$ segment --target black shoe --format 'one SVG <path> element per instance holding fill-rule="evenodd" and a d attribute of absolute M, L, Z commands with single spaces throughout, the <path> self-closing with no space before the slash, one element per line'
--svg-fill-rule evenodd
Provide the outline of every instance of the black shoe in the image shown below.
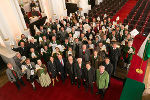
<path fill-rule="evenodd" d="M 22 88 L 18 87 L 16 88 L 19 90 Z"/>
<path fill-rule="evenodd" d="M 71 82 L 71 85 L 73 85 L 73 82 Z"/>
<path fill-rule="evenodd" d="M 101 100 L 105 99 L 104 98 L 103 94 L 102 96 L 101 94 Z"/>
<path fill-rule="evenodd" d="M 80 85 L 78 85 L 78 88 L 80 88 Z"/>
<path fill-rule="evenodd" d="M 97 92 L 96 91 L 96 95 L 99 95 L 101 93 Z"/>

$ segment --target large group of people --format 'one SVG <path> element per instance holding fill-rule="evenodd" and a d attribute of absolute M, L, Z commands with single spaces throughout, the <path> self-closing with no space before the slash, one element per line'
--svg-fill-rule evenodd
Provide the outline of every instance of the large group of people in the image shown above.
<path fill-rule="evenodd" d="M 97 18 L 90 18 L 87 16 L 80 16 L 77 14 L 72 14 L 72 17 L 64 17 L 53 21 L 50 19 L 42 26 L 40 26 L 40 29 L 35 31 L 35 36 L 26 36 L 23 34 L 21 35 L 21 39 L 18 43 L 18 47 L 16 48 L 12 47 L 12 51 L 13 50 L 18 52 L 14 58 L 17 66 L 14 66 L 10 63 L 7 64 L 8 68 L 6 72 L 10 81 L 14 83 L 19 90 L 20 88 L 17 82 L 21 82 L 23 86 L 24 84 L 22 80 L 21 76 L 25 76 L 32 85 L 34 90 L 36 87 L 34 83 L 36 81 L 43 87 L 48 87 L 52 82 L 52 86 L 55 86 L 55 79 L 58 83 L 60 76 L 60 78 L 64 84 L 67 78 L 70 78 L 72 84 L 78 85 L 78 89 L 83 85 L 87 91 L 90 88 L 92 94 L 94 85 L 92 85 L 96 82 L 98 90 L 97 94 L 101 94 L 102 99 L 103 98 L 106 90 L 108 89 L 110 82 L 111 75 L 115 75 L 118 65 L 119 61 L 124 62 L 122 69 L 128 70 L 130 66 L 130 61 L 132 60 L 132 56 L 135 52 L 134 46 L 132 48 L 133 39 L 125 26 L 120 22 L 115 24 L 111 22 L 109 17 L 104 17 L 103 19 Z"/>

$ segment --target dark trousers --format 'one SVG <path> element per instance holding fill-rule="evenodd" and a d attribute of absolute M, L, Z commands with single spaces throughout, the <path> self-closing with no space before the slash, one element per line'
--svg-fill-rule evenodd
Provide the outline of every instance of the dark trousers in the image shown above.
<path fill-rule="evenodd" d="M 77 80 L 78 82 L 78 86 L 82 86 L 81 85 L 82 78 L 78 78 Z M 83 85 L 85 88 L 85 82 L 83 80 Z"/>
<path fill-rule="evenodd" d="M 64 84 L 66 76 L 65 74 L 66 73 L 61 73 L 61 79 Z"/>
<path fill-rule="evenodd" d="M 98 89 L 98 93 L 101 94 L 101 98 L 105 98 L 104 97 L 106 90 L 107 89 Z"/>
<path fill-rule="evenodd" d="M 93 83 L 91 82 L 86 81 L 85 84 L 86 91 L 88 91 L 88 88 L 91 87 L 91 93 L 93 93 Z"/>
<path fill-rule="evenodd" d="M 20 79 L 16 79 L 16 81 L 14 83 L 19 91 L 20 89 L 19 80 L 20 82 L 24 87 L 25 85 L 21 77 Z"/>
<path fill-rule="evenodd" d="M 75 78 L 73 74 L 69 74 L 71 80 L 71 84 L 75 83 L 76 84 Z"/>
<path fill-rule="evenodd" d="M 114 76 L 114 72 L 115 73 L 118 61 L 119 60 L 112 60 L 111 62 L 113 66 L 113 73 L 112 73 Z"/>

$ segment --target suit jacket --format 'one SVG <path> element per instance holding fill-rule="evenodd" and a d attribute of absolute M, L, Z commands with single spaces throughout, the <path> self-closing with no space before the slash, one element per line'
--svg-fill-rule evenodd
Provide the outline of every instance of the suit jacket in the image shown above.
<path fill-rule="evenodd" d="M 65 32 L 59 31 L 57 35 L 59 35 L 59 37 L 60 41 L 64 42 L 66 37 L 67 37 L 67 33 L 68 32 L 64 31 Z"/>
<path fill-rule="evenodd" d="M 94 56 L 94 54 L 91 58 L 91 64 L 94 69 L 98 69 L 100 64 L 100 57 L 98 55 L 95 60 Z"/>
<path fill-rule="evenodd" d="M 29 51 L 28 47 L 25 46 L 24 48 L 20 47 L 16 48 L 13 48 L 13 50 L 18 52 L 22 55 L 20 56 L 24 56 L 28 57 L 28 51 Z"/>
<path fill-rule="evenodd" d="M 108 73 L 110 77 L 113 71 L 113 66 L 110 62 L 108 65 L 104 62 L 103 61 L 103 66 L 105 66 L 105 69 Z"/>
<path fill-rule="evenodd" d="M 77 62 L 75 69 L 75 77 L 79 78 L 80 80 L 82 78 L 83 80 L 84 76 L 84 72 L 85 66 L 82 62 L 81 67 L 82 68 L 80 68 L 78 63 Z"/>
<path fill-rule="evenodd" d="M 35 64 L 36 63 L 32 62 L 30 63 L 32 67 L 29 67 L 26 63 L 25 65 L 27 69 L 24 71 L 24 74 L 27 74 L 27 79 L 30 79 L 31 74 L 31 70 L 34 70 L 34 75 L 36 75 L 35 71 L 36 67 L 35 69 Z"/>
<path fill-rule="evenodd" d="M 81 57 L 84 62 L 86 62 L 90 60 L 90 51 L 87 49 L 86 49 L 84 54 L 83 49 L 80 49 L 79 53 L 79 57 Z"/>
<path fill-rule="evenodd" d="M 64 66 L 63 66 L 58 58 L 56 61 L 56 65 L 58 69 L 58 72 L 62 73 L 60 74 L 65 74 L 66 62 L 66 61 L 63 57 L 63 60 Z"/>
<path fill-rule="evenodd" d="M 114 51 L 113 47 L 110 47 L 110 49 L 109 56 L 111 61 L 118 61 L 119 55 L 120 57 L 120 52 L 119 48 L 116 48 Z"/>
<path fill-rule="evenodd" d="M 79 58 L 77 57 L 79 57 L 79 52 L 82 47 L 82 42 L 77 43 L 73 42 L 73 51 L 75 51 L 75 57 Z"/>
<path fill-rule="evenodd" d="M 32 62 L 37 63 L 37 60 L 40 59 L 40 56 L 38 52 L 36 51 L 34 52 L 36 56 L 36 58 L 32 58 L 32 53 L 29 53 L 29 57 Z"/>
<path fill-rule="evenodd" d="M 29 49 L 31 48 L 35 48 L 33 49 L 37 51 L 39 50 L 39 46 L 37 42 L 33 42 L 35 43 L 29 43 L 28 45 Z"/>
<path fill-rule="evenodd" d="M 42 41 L 41 44 L 42 46 L 46 46 L 45 45 L 49 46 L 50 40 L 47 39 L 46 42 Z"/>
<path fill-rule="evenodd" d="M 22 66 L 21 61 L 23 61 L 16 56 L 13 57 L 13 58 L 15 62 L 15 63 L 21 70 L 21 64 Z"/>
<path fill-rule="evenodd" d="M 70 76 L 74 75 L 75 71 L 76 63 L 74 61 L 71 65 L 68 61 L 66 64 L 66 73 L 70 75 Z"/>
<path fill-rule="evenodd" d="M 8 68 L 7 67 L 6 73 L 9 80 L 9 81 L 14 82 L 16 82 L 17 81 L 14 75 L 13 74 L 12 70 Z M 22 74 L 19 68 L 15 66 L 14 65 L 13 69 L 16 73 L 19 79 L 21 78 Z"/>
<path fill-rule="evenodd" d="M 47 64 L 47 69 L 50 74 L 51 71 L 52 74 L 57 73 L 57 65 L 55 61 L 53 63 L 50 61 L 48 61 Z"/>
<path fill-rule="evenodd" d="M 88 71 L 86 67 L 84 70 L 84 79 L 87 81 L 85 82 L 91 83 L 95 81 L 95 72 L 94 68 L 91 67 Z"/>
<path fill-rule="evenodd" d="M 98 31 L 98 28 L 96 27 L 95 26 L 94 31 L 95 33 L 99 33 L 100 28 L 101 30 L 100 26 Z"/>

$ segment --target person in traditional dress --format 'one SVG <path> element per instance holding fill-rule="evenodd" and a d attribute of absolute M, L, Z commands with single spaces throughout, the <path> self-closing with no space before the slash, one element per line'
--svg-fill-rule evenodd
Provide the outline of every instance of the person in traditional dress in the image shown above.
<path fill-rule="evenodd" d="M 51 81 L 50 77 L 48 73 L 45 65 L 43 64 L 42 64 L 41 60 L 37 60 L 37 63 L 35 67 L 36 67 L 36 71 L 39 79 L 39 81 L 42 87 L 48 87 L 50 85 Z"/>
<path fill-rule="evenodd" d="M 133 44 L 132 41 L 129 41 L 127 46 L 123 49 L 123 56 L 124 62 L 124 66 L 127 70 L 128 71 L 131 63 L 132 57 L 135 53 L 135 48 L 131 45 Z"/>

